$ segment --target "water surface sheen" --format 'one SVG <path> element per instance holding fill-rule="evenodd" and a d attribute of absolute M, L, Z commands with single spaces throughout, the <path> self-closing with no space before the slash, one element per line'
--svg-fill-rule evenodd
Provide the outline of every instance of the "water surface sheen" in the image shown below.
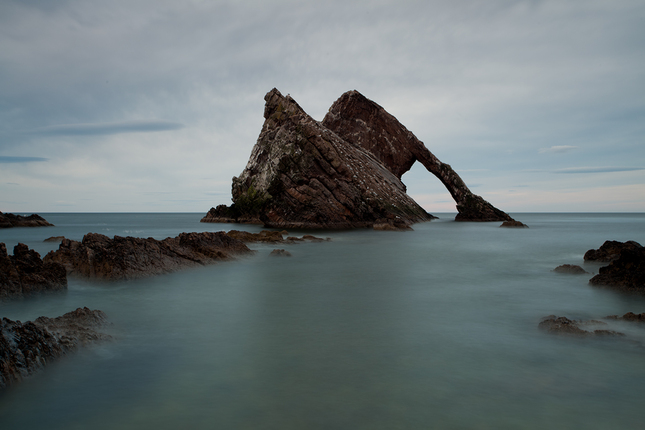
<path fill-rule="evenodd" d="M 562 263 L 583 265 L 583 253 L 609 239 L 645 243 L 645 214 L 513 214 L 530 229 L 499 229 L 499 223 L 456 223 L 451 214 L 440 214 L 441 220 L 415 225 L 413 232 L 377 232 L 369 230 L 313 233 L 333 238 L 331 242 L 279 246 L 292 252 L 292 258 L 270 258 L 271 245 L 252 245 L 259 252 L 239 260 L 136 281 L 101 283 L 72 279 L 66 294 L 0 304 L 0 316 L 26 321 L 42 315 L 57 316 L 83 305 L 107 312 L 116 341 L 76 352 L 0 394 L 0 427 L 4 429 L 334 429 L 606 429 L 642 425 L 645 418 L 645 328 L 617 322 L 608 327 L 628 334 L 622 339 L 565 339 L 538 332 L 540 318 L 552 314 L 588 319 L 629 312 L 645 312 L 645 299 L 588 286 L 589 276 L 558 275 L 551 270 Z M 10 249 L 20 241 L 44 254 L 58 245 L 41 242 L 45 237 L 61 235 L 78 240 L 87 232 L 162 239 L 182 232 L 239 229 L 259 231 L 261 227 L 198 223 L 200 214 L 42 214 L 57 227 L 0 230 L 0 239 Z M 585 265 L 587 271 L 597 272 L 598 265 Z"/>

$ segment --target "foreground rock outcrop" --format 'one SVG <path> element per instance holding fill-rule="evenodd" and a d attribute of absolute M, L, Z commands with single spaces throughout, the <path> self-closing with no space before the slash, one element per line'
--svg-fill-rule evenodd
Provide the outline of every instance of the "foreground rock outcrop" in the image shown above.
<path fill-rule="evenodd" d="M 0 212 L 0 228 L 21 227 L 30 227 L 49 226 L 53 226 L 53 224 L 49 223 L 42 217 L 36 214 L 33 214 L 29 216 L 14 215 L 14 214 Z"/>
<path fill-rule="evenodd" d="M 27 245 L 20 243 L 14 247 L 13 256 L 8 256 L 5 243 L 0 243 L 0 300 L 19 298 L 41 293 L 62 291 L 67 289 L 67 280 L 65 268 L 60 264 L 52 262 L 43 262 L 37 252 L 29 249 Z"/>
<path fill-rule="evenodd" d="M 246 167 L 240 176 L 233 178 L 232 191 L 233 204 L 229 206 L 221 205 L 209 211 L 201 222 L 252 222 L 275 228 L 340 229 L 377 226 L 380 230 L 407 230 L 410 224 L 434 218 L 407 195 L 401 177 L 417 160 L 444 183 L 457 203 L 458 220 L 483 221 L 505 221 L 513 219 L 472 193 L 449 165 L 442 163 L 409 131 L 381 107 L 353 90 L 344 94 L 332 107 L 322 122 L 315 121 L 289 96 L 284 97 L 276 88 L 265 95 L 264 125 Z"/>
<path fill-rule="evenodd" d="M 610 241 L 608 240 L 603 243 L 599 249 L 591 249 L 586 252 L 583 257 L 585 261 L 602 262 L 610 262 L 619 258 L 624 251 L 637 250 L 644 248 L 637 242 L 633 241 L 622 242 L 616 241 Z"/>
<path fill-rule="evenodd" d="M 39 370 L 52 361 L 81 346 L 111 338 L 111 336 L 96 330 L 107 323 L 105 314 L 99 310 L 91 310 L 86 307 L 80 308 L 56 318 L 40 317 L 33 321 L 23 323 L 5 318 L 0 322 L 0 388 L 4 388 Z"/>
<path fill-rule="evenodd" d="M 112 238 L 100 234 L 90 233 L 84 236 L 82 242 L 66 239 L 61 242 L 58 250 L 49 252 L 43 259 L 47 262 L 59 263 L 64 266 L 69 275 L 106 280 L 121 280 L 137 278 L 172 272 L 188 267 L 208 264 L 229 259 L 235 256 L 252 252 L 243 242 L 227 235 L 223 232 L 204 232 L 202 233 L 183 233 L 175 237 L 162 240 L 116 236 Z"/>
<path fill-rule="evenodd" d="M 610 264 L 599 269 L 599 273 L 590 279 L 590 284 L 598 286 L 606 286 L 626 292 L 635 293 L 645 293 L 645 249 L 635 242 L 631 242 L 639 246 L 628 249 L 623 249 L 617 259 L 612 260 Z"/>

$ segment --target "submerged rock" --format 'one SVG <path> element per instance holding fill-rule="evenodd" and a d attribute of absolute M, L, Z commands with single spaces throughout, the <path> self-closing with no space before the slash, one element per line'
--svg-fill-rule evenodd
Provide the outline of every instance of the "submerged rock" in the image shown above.
<path fill-rule="evenodd" d="M 4 213 L 0 212 L 0 228 L 21 227 L 30 227 L 49 226 L 53 226 L 53 224 L 49 223 L 42 217 L 36 214 L 28 216 L 15 215 L 10 213 Z"/>
<path fill-rule="evenodd" d="M 36 251 L 29 249 L 27 245 L 20 243 L 14 247 L 13 256 L 8 256 L 5 243 L 0 243 L 0 300 L 18 298 L 46 292 L 55 292 L 67 290 L 67 280 L 65 268 L 60 264 L 53 262 L 44 262 Z"/>
<path fill-rule="evenodd" d="M 58 250 L 49 252 L 45 257 L 45 261 L 63 264 L 69 275 L 108 280 L 120 280 L 137 278 L 172 272 L 183 268 L 207 264 L 229 259 L 236 255 L 253 252 L 242 241 L 229 236 L 223 232 L 204 232 L 202 233 L 182 233 L 176 237 L 162 240 L 116 236 L 112 238 L 100 234 L 90 233 L 84 236 L 82 242 L 64 239 Z"/>
<path fill-rule="evenodd" d="M 556 267 L 553 271 L 558 273 L 575 274 L 586 274 L 589 272 L 587 272 L 581 267 L 577 265 L 566 264 Z"/>
<path fill-rule="evenodd" d="M 201 222 L 262 222 L 266 227 L 320 229 L 338 229 L 372 227 L 383 230 L 407 230 L 412 223 L 434 219 L 408 195 L 400 177 L 418 160 L 444 183 L 457 203 L 458 220 L 483 221 L 512 220 L 509 216 L 470 191 L 449 165 L 442 163 L 411 133 L 383 108 L 354 91 L 344 94 L 332 107 L 323 122 L 314 121 L 290 96 L 284 97 L 276 88 L 265 95 L 264 125 L 246 167 L 240 176 L 233 178 L 232 191 L 233 203 L 230 207 L 223 205 L 211 209 Z"/>
<path fill-rule="evenodd" d="M 645 323 L 645 313 L 635 314 L 633 312 L 629 312 L 620 317 L 617 315 L 611 315 L 606 317 L 607 319 L 620 320 L 632 322 Z"/>
<path fill-rule="evenodd" d="M 608 330 L 598 329 L 590 331 L 580 328 L 580 325 L 597 324 L 607 324 L 600 321 L 579 321 L 571 320 L 565 317 L 558 317 L 553 314 L 542 319 L 538 326 L 538 328 L 545 331 L 550 334 L 567 335 L 582 337 L 595 336 L 625 336 L 624 333 Z"/>
<path fill-rule="evenodd" d="M 80 346 L 84 346 L 91 343 L 111 339 L 109 335 L 97 331 L 96 329 L 106 324 L 106 316 L 101 310 L 91 310 L 86 307 L 80 308 L 56 318 L 40 317 L 34 321 L 22 323 L 5 318 L 0 322 L 0 389 L 10 385 L 41 369 L 52 361 Z"/>
<path fill-rule="evenodd" d="M 287 251 L 284 249 L 275 249 L 271 251 L 269 255 L 271 256 L 286 257 L 290 257 L 293 255 L 288 251 Z"/>
<path fill-rule="evenodd" d="M 527 228 L 529 227 L 525 224 L 519 221 L 513 220 L 509 221 L 504 221 L 500 226 L 500 227 L 517 228 Z"/>

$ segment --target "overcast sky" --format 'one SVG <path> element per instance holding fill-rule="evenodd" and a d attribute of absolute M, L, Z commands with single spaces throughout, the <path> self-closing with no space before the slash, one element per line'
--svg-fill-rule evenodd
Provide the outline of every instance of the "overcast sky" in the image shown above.
<path fill-rule="evenodd" d="M 140 211 L 205 212 L 214 205 L 230 202 L 231 177 L 241 174 L 263 124 L 264 94 L 274 87 L 291 96 L 315 119 L 321 120 L 333 102 L 344 92 L 354 89 L 383 106 L 419 138 L 439 159 L 453 167 L 472 190 L 506 212 L 547 211 L 645 211 L 645 1 L 637 0 L 335 1 L 254 0 L 250 1 L 80 0 L 0 0 L 0 212 L 121 212 Z M 430 212 L 455 212 L 455 204 L 437 179 L 418 165 L 403 177 L 410 194 Z"/>

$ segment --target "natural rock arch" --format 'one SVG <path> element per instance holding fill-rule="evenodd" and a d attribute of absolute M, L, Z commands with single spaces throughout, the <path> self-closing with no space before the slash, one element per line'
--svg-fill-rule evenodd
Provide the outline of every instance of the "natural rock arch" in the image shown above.
<path fill-rule="evenodd" d="M 417 161 L 440 180 L 456 202 L 458 213 L 455 220 L 466 221 L 502 221 L 513 220 L 508 214 L 496 208 L 481 197 L 472 193 L 461 178 L 452 168 L 435 157 L 419 139 L 381 106 L 354 90 L 344 93 L 331 107 L 322 122 L 325 127 L 333 131 L 345 140 L 369 151 L 400 179 Z"/>

